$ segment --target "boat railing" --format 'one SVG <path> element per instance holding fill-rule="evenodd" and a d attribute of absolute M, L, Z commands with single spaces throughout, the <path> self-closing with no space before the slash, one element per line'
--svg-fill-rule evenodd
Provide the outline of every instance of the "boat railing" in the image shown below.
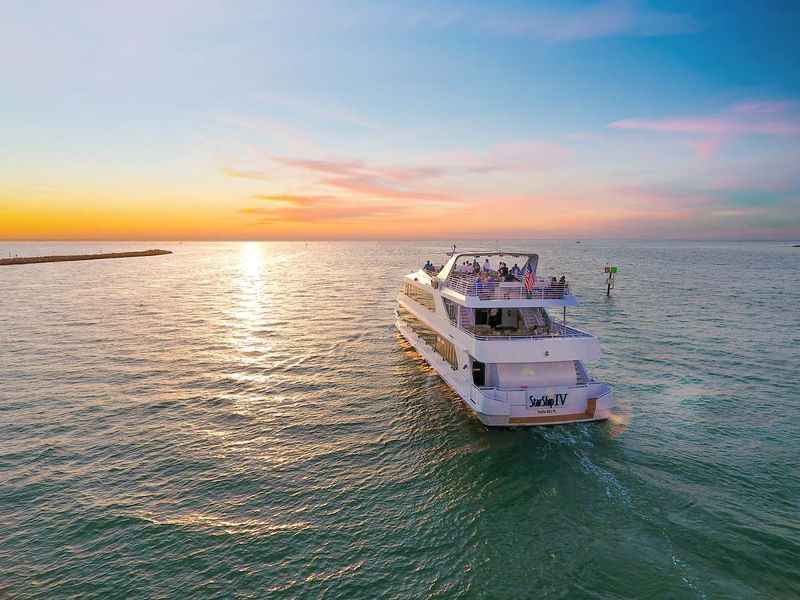
<path fill-rule="evenodd" d="M 550 333 L 545 333 L 530 335 L 504 335 L 501 333 L 489 335 L 481 335 L 462 327 L 461 330 L 471 337 L 481 341 L 490 341 L 494 340 L 507 341 L 532 340 L 552 340 L 576 338 L 589 338 L 593 337 L 591 334 L 576 328 L 560 323 L 554 322 L 550 327 Z"/>
<path fill-rule="evenodd" d="M 557 300 L 571 294 L 568 283 L 550 283 L 538 278 L 532 289 L 528 290 L 525 286 L 524 281 L 482 281 L 478 275 L 463 273 L 450 273 L 445 282 L 445 287 L 465 296 L 477 297 L 483 300 L 526 299 L 544 300 L 548 299 Z"/>

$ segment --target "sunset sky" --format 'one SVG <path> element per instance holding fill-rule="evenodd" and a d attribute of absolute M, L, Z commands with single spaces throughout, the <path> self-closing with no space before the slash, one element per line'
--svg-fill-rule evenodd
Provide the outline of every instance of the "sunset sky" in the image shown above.
<path fill-rule="evenodd" d="M 800 239 L 800 3 L 796 2 L 437 2 L 243 2 L 171 0 L 127 2 L 27 2 L 2 2 L 0 18 L 0 239 L 237 239 L 619 237 L 714 239 Z"/>

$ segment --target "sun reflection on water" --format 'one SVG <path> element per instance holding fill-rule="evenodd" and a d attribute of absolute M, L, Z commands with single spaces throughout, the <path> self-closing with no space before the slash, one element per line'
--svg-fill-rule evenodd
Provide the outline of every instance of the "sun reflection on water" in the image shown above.
<path fill-rule="evenodd" d="M 270 295 L 266 283 L 266 276 L 269 266 L 269 259 L 264 244 L 249 241 L 241 246 L 237 282 L 238 289 L 233 296 L 234 300 L 230 314 L 233 319 L 231 326 L 231 344 L 240 352 L 243 363 L 251 362 L 270 350 L 271 346 L 268 341 L 269 337 L 257 335 L 264 327 L 272 308 Z"/>

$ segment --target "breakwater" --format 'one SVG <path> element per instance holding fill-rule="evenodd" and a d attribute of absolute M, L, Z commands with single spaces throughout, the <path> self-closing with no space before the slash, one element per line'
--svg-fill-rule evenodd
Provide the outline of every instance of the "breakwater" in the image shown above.
<path fill-rule="evenodd" d="M 0 259 L 0 266 L 42 263 L 79 261 L 137 257 L 154 256 L 172 254 L 172 251 L 157 249 L 149 249 L 151 250 L 124 252 L 87 254 L 22 257 L 16 257 Z"/>

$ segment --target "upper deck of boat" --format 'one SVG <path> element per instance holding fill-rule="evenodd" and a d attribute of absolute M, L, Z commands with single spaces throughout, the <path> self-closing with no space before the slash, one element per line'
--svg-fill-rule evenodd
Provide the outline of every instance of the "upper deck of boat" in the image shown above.
<path fill-rule="evenodd" d="M 514 307 L 535 306 L 556 307 L 577 305 L 577 299 L 572 293 L 566 277 L 542 277 L 536 274 L 538 254 L 493 251 L 456 253 L 440 268 L 430 265 L 409 277 L 422 284 L 435 288 L 440 288 L 443 296 L 465 306 L 474 307 Z"/>

